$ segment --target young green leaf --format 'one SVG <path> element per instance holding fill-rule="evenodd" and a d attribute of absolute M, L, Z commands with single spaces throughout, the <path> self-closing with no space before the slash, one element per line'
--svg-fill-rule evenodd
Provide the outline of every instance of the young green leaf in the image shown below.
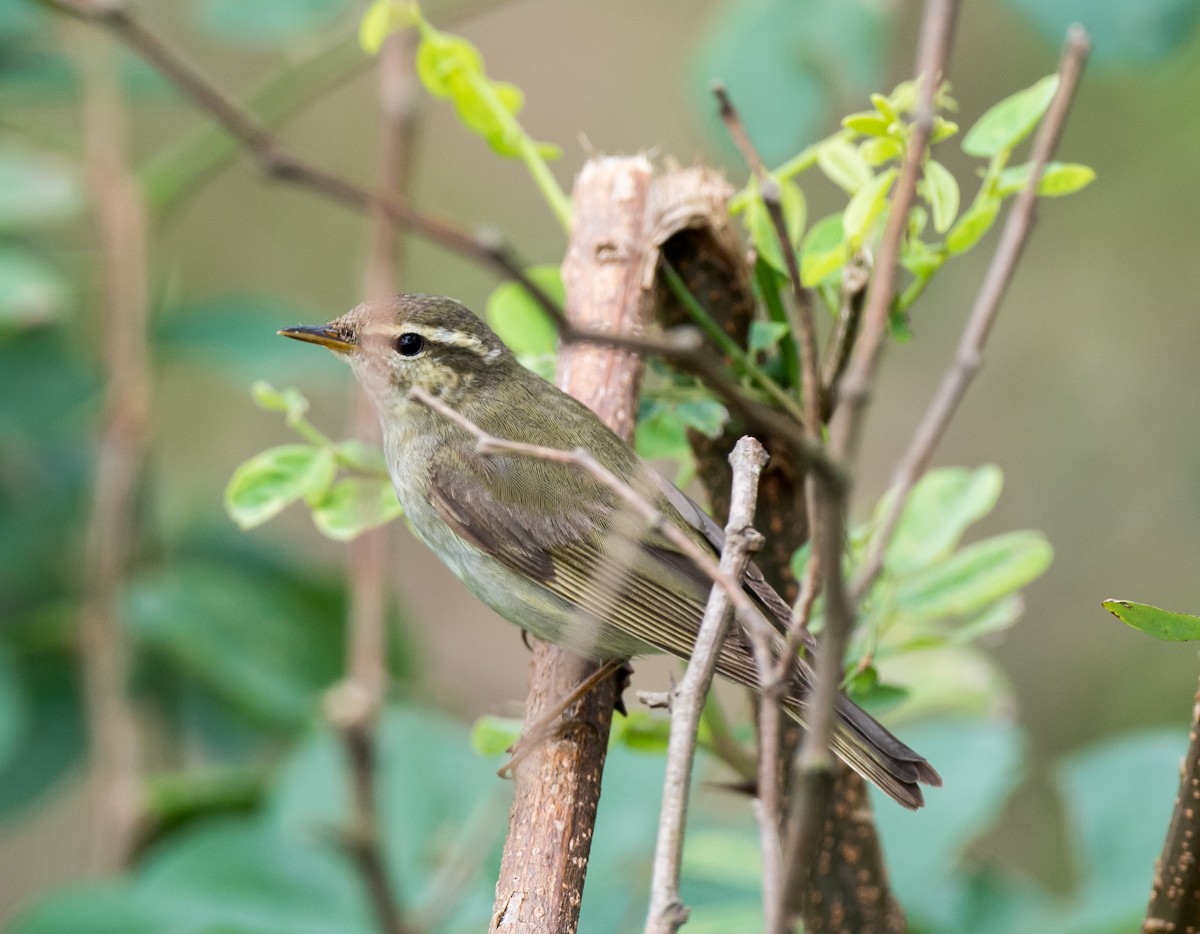
<path fill-rule="evenodd" d="M 504 754 L 518 741 L 523 727 L 522 720 L 515 718 L 509 718 L 492 715 L 483 715 L 474 721 L 470 730 L 470 745 L 477 755 L 487 758 L 493 758 Z"/>
<path fill-rule="evenodd" d="M 1103 602 L 1102 606 L 1127 625 L 1162 641 L 1188 641 L 1200 639 L 1200 617 L 1168 611 L 1149 605 L 1120 600 L 1111 599 Z"/>
<path fill-rule="evenodd" d="M 1050 544 L 1039 531 L 1017 531 L 989 538 L 962 549 L 949 558 L 909 577 L 899 584 L 896 599 L 898 609 L 909 615 L 930 619 L 969 615 L 977 612 L 991 603 L 1019 590 L 1038 578 L 1050 565 L 1053 553 Z"/>
<path fill-rule="evenodd" d="M 236 469 L 225 491 L 225 505 L 230 516 L 242 529 L 250 529 L 266 522 L 298 499 L 319 500 L 333 483 L 337 467 L 334 451 L 330 448 L 299 444 L 291 444 L 268 449 L 251 458 Z"/>
<path fill-rule="evenodd" d="M 670 733 L 670 720 L 666 717 L 644 710 L 632 710 L 627 717 L 620 718 L 620 724 L 614 723 L 613 738 L 627 747 L 642 752 L 662 754 L 666 752 Z"/>
<path fill-rule="evenodd" d="M 399 517 L 402 511 L 390 481 L 380 477 L 350 476 L 339 480 L 311 507 L 313 522 L 322 534 L 337 541 L 349 541 L 363 533 Z"/>
<path fill-rule="evenodd" d="M 962 147 L 967 154 L 982 158 L 991 158 L 1003 152 L 1011 151 L 1037 124 L 1047 109 L 1057 90 L 1059 81 L 1058 74 L 1053 74 L 1042 79 L 1032 86 L 1008 97 L 989 108 L 963 138 Z"/>
<path fill-rule="evenodd" d="M 898 159 L 903 155 L 904 149 L 902 142 L 892 137 L 891 136 L 869 138 L 859 145 L 859 152 L 864 161 L 870 166 L 876 167 L 892 159 Z"/>
<path fill-rule="evenodd" d="M 872 172 L 856 147 L 842 136 L 834 136 L 820 145 L 817 154 L 817 164 L 828 178 L 848 193 L 853 194 L 872 180 Z"/>
<path fill-rule="evenodd" d="M 960 200 L 959 187 L 953 175 L 940 163 L 930 158 L 924 168 L 924 176 L 919 191 L 931 207 L 934 230 L 939 234 L 944 234 L 950 227 L 958 212 Z"/>
<path fill-rule="evenodd" d="M 535 299 L 518 282 L 505 282 L 496 288 L 488 298 L 485 313 L 488 323 L 517 356 L 523 358 L 554 354 L 557 344 L 557 331 Z M 565 294 L 558 266 L 546 264 L 525 270 L 530 279 L 554 300 L 561 304 Z"/>
<path fill-rule="evenodd" d="M 752 353 L 759 353 L 772 350 L 789 331 L 789 326 L 785 322 L 775 321 L 753 320 L 750 325 L 747 343 L 747 349 Z"/>
<path fill-rule="evenodd" d="M 717 438 L 728 418 L 728 413 L 724 405 L 713 398 L 684 400 L 673 407 L 673 411 L 682 424 L 692 428 L 709 438 Z"/>
<path fill-rule="evenodd" d="M 1038 186 L 1038 196 L 1055 197 L 1071 194 L 1085 187 L 1095 179 L 1095 172 L 1090 167 L 1081 164 L 1050 162 L 1045 167 Z M 1006 197 L 1021 191 L 1028 183 L 1032 165 L 1026 164 L 1010 167 L 1000 173 L 996 186 L 996 193 L 1001 197 Z"/>
<path fill-rule="evenodd" d="M 781 273 L 787 274 L 787 265 L 774 224 L 758 190 L 757 180 L 750 185 L 752 195 L 746 205 L 743 218 L 747 233 L 754 245 L 759 257 Z M 780 195 L 780 204 L 784 217 L 784 223 L 792 250 L 797 248 L 807 220 L 807 205 L 802 191 L 797 185 L 786 181 L 779 185 Z"/>
<path fill-rule="evenodd" d="M 850 250 L 846 242 L 842 213 L 836 213 L 821 220 L 810 229 L 801 246 L 801 278 L 806 286 L 814 287 L 840 270 L 850 255 Z"/>
<path fill-rule="evenodd" d="M 868 111 L 849 115 L 842 120 L 842 126 L 862 135 L 873 137 L 881 137 L 886 135 L 891 121 L 873 111 Z"/>
<path fill-rule="evenodd" d="M 251 387 L 252 398 L 260 408 L 269 411 L 277 411 L 286 413 L 289 419 L 301 416 L 309 410 L 309 402 L 297 388 L 289 387 L 281 391 L 276 389 L 266 381 L 258 380 Z"/>
<path fill-rule="evenodd" d="M 952 553 L 967 528 L 989 514 L 997 502 L 1003 483 L 1001 471 L 995 466 L 987 465 L 972 471 L 962 468 L 945 468 L 929 471 L 911 491 L 887 550 L 885 564 L 889 573 L 904 574 L 918 570 L 947 557 Z M 892 500 L 890 494 L 880 501 L 880 514 Z"/>
<path fill-rule="evenodd" d="M 945 241 L 946 248 L 951 255 L 960 254 L 970 249 L 986 234 L 993 224 L 998 214 L 1001 202 L 999 197 L 985 193 L 978 197 L 971 206 L 959 219 L 947 235 Z"/>
<path fill-rule="evenodd" d="M 849 202 L 843 214 L 843 228 L 846 241 L 854 248 L 860 244 L 882 212 L 887 202 L 887 195 L 899 171 L 893 167 L 873 177 L 859 188 Z"/>

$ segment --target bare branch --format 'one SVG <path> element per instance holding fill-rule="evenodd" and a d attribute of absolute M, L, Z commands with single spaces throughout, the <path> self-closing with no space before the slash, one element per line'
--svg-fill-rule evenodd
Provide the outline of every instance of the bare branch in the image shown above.
<path fill-rule="evenodd" d="M 679 881 L 690 785 L 700 716 L 731 617 L 732 604 L 724 587 L 713 586 L 692 654 L 681 682 L 671 693 L 671 724 L 657 842 L 653 866 L 649 912 L 645 929 L 648 934 L 674 932 L 686 921 L 688 912 L 679 895 Z M 720 569 L 738 583 L 761 538 L 752 527 L 759 476 L 768 458 L 760 443 L 746 436 L 739 441 L 730 457 L 734 477 L 724 550 L 720 560 Z"/>
<path fill-rule="evenodd" d="M 862 419 L 883 346 L 895 284 L 901 240 L 906 229 L 935 115 L 935 100 L 948 57 L 958 5 L 957 0 L 927 0 L 922 22 L 916 69 L 920 85 L 916 115 L 902 169 L 892 198 L 887 221 L 878 249 L 874 275 L 868 290 L 859 339 L 855 345 L 848 369 L 840 383 L 835 415 L 831 427 L 831 446 L 835 454 L 849 462 L 853 461 Z"/>
<path fill-rule="evenodd" d="M 467 257 L 521 283 L 552 316 L 562 317 L 561 309 L 524 273 L 524 269 L 494 237 L 468 234 L 447 221 L 420 212 L 384 193 L 371 191 L 297 157 L 285 149 L 280 141 L 251 114 L 219 90 L 208 78 L 190 64 L 122 4 L 105 0 L 40 0 L 57 11 L 103 25 L 146 60 L 244 145 L 268 176 L 307 188 L 356 209 L 380 211 L 407 231 Z"/>
<path fill-rule="evenodd" d="M 126 113 L 110 56 L 86 36 L 71 36 L 80 41 L 79 63 L 83 84 L 83 113 L 87 176 L 103 267 L 104 295 L 102 324 L 105 397 L 83 563 L 83 600 L 79 623 L 80 659 L 89 741 L 89 789 L 91 798 L 89 862 L 94 872 L 111 873 L 122 869 L 132 855 L 139 821 L 139 741 L 136 717 L 128 692 L 130 652 L 120 617 L 120 590 L 135 541 L 134 504 L 148 443 L 151 398 L 147 320 L 147 243 L 144 211 L 126 160 Z"/>
<path fill-rule="evenodd" d="M 993 257 L 967 321 L 952 364 L 917 427 L 909 445 L 897 466 L 892 484 L 889 507 L 873 537 L 866 561 L 852 587 L 855 599 L 863 598 L 883 569 L 884 555 L 911 491 L 926 469 L 952 418 L 979 369 L 986 341 L 1035 219 L 1038 186 L 1047 163 L 1052 159 L 1089 51 L 1087 32 L 1077 25 L 1069 32 L 1059 65 L 1060 83 L 1032 145 L 1030 178 L 1017 197 L 1004 226 Z"/>

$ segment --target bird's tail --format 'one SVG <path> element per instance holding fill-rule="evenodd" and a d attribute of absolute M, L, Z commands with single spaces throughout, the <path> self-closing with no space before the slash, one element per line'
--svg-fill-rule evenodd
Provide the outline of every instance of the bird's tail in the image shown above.
<path fill-rule="evenodd" d="M 857 773 L 878 787 L 904 807 L 915 810 L 924 805 L 920 784 L 939 787 L 943 784 L 940 776 L 925 759 L 898 739 L 872 717 L 843 695 L 838 695 L 835 723 L 830 736 L 831 750 Z M 804 705 L 794 700 L 784 709 L 801 724 L 805 726 Z"/>

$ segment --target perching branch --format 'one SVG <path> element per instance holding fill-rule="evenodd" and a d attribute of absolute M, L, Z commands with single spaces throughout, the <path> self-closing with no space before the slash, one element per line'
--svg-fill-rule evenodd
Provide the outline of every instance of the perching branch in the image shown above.
<path fill-rule="evenodd" d="M 1016 198 L 967 321 L 952 364 L 919 423 L 910 442 L 895 471 L 888 509 L 873 537 L 866 560 L 852 587 L 856 599 L 862 599 L 882 571 L 885 552 L 913 487 L 926 470 L 933 453 L 981 365 L 984 347 L 1034 222 L 1039 184 L 1045 167 L 1052 157 L 1063 129 L 1090 47 L 1087 33 L 1081 26 L 1070 29 L 1059 64 L 1059 86 L 1033 141 L 1030 178 Z"/>
<path fill-rule="evenodd" d="M 731 617 L 732 603 L 726 589 L 714 583 L 685 674 L 671 693 L 671 722 L 657 840 L 651 885 L 649 913 L 645 929 L 648 934 L 668 934 L 677 930 L 686 920 L 689 912 L 680 899 L 679 886 L 685 826 L 699 720 Z M 729 458 L 733 471 L 731 502 L 720 569 L 738 583 L 753 552 L 763 537 L 752 528 L 759 476 L 768 459 L 765 450 L 757 440 L 742 437 Z"/>

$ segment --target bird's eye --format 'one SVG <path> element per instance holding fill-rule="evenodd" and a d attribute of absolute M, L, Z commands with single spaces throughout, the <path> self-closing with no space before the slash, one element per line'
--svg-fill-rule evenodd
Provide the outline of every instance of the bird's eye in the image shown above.
<path fill-rule="evenodd" d="M 410 357 L 415 356 L 421 352 L 425 346 L 425 339 L 419 334 L 411 332 L 405 332 L 397 337 L 394 342 L 394 347 L 397 353 L 403 356 Z"/>

